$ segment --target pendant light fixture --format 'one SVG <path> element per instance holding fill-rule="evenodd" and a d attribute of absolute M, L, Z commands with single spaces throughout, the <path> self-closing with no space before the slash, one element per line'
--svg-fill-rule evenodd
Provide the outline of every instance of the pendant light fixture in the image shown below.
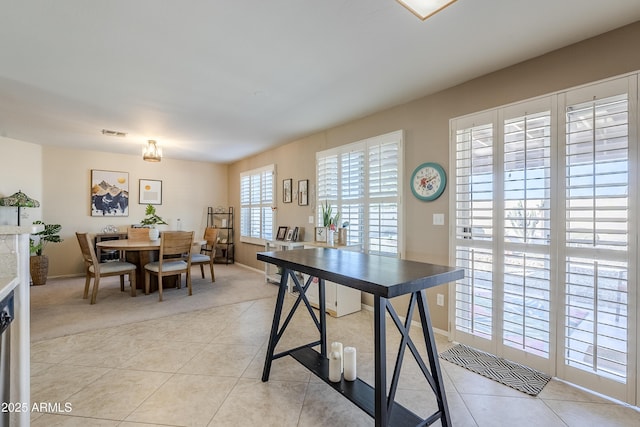
<path fill-rule="evenodd" d="M 147 145 L 143 151 L 143 160 L 151 162 L 161 162 L 162 153 L 161 149 L 158 148 L 155 140 L 148 140 Z"/>

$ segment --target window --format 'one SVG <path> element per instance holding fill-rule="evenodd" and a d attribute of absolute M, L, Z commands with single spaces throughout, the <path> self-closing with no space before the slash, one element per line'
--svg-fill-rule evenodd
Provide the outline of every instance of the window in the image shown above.
<path fill-rule="evenodd" d="M 402 193 L 401 182 L 403 157 L 402 153 L 403 139 L 402 130 L 391 133 L 317 153 L 316 157 L 317 187 L 316 200 L 318 223 L 322 225 L 322 205 L 327 203 L 340 213 L 340 223 L 348 222 L 347 233 L 347 242 L 351 245 L 361 245 L 366 253 L 400 257 L 401 215 L 400 197 Z"/>
<path fill-rule="evenodd" d="M 566 361 L 568 366 L 622 382 L 626 381 L 628 373 L 628 326 L 629 224 L 629 98 L 625 94 L 569 105 L 566 109 L 565 179 L 565 296 L 566 314 L 565 331 Z"/>
<path fill-rule="evenodd" d="M 493 253 L 491 241 L 493 237 L 493 127 L 489 124 L 477 124 L 471 123 L 469 127 L 457 130 L 455 150 L 456 161 L 455 210 L 456 237 L 457 241 L 455 257 L 456 265 L 465 269 L 465 277 L 456 283 L 455 323 L 459 331 L 489 339 L 492 334 L 492 315 Z"/>
<path fill-rule="evenodd" d="M 640 339 L 636 300 L 631 292 L 638 290 L 637 232 L 640 228 L 640 220 L 635 213 L 638 205 L 638 114 L 637 75 L 631 75 L 451 120 L 451 161 L 455 166 L 450 189 L 454 203 L 451 213 L 455 231 L 450 254 L 452 262 L 465 270 L 465 277 L 454 286 L 453 339 L 497 354 L 618 399 L 637 404 L 639 382 L 632 375 L 640 361 L 636 344 Z"/>
<path fill-rule="evenodd" d="M 272 208 L 274 204 L 274 189 L 275 169 L 274 165 L 269 165 L 264 167 L 241 173 L 240 180 L 241 228 L 240 229 L 242 242 L 261 244 L 266 240 L 273 240 L 274 216 Z"/>

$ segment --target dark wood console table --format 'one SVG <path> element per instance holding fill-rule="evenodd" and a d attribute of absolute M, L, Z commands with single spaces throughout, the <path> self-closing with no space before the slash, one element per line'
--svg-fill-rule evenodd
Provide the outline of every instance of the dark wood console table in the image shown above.
<path fill-rule="evenodd" d="M 289 355 L 296 359 L 316 375 L 374 418 L 376 426 L 406 426 L 429 425 L 440 419 L 443 426 L 452 426 L 426 299 L 425 289 L 461 279 L 465 275 L 462 269 L 364 254 L 359 252 L 339 251 L 323 248 L 290 251 L 262 252 L 257 254 L 257 259 L 283 268 L 263 372 L 262 381 L 268 382 L 272 360 Z M 358 378 L 353 382 L 343 381 L 335 383 L 328 381 L 328 372 L 325 301 L 325 279 L 372 294 L 374 298 L 375 381 L 374 388 Z M 394 401 L 405 351 L 408 346 L 434 393 L 439 410 L 424 420 Z M 275 348 L 301 302 L 305 305 L 319 332 L 319 340 L 275 354 Z M 385 315 L 387 311 L 401 334 L 402 338 L 388 394 L 386 376 L 386 350 Z M 417 305 L 428 355 L 428 366 L 422 359 L 409 334 L 412 316 Z M 298 297 L 284 321 L 280 324 L 288 276 L 293 281 L 298 292 Z M 388 299 L 405 294 L 410 294 L 410 300 L 404 324 Z M 314 277 L 318 278 L 320 307 L 317 317 L 305 294 Z M 295 272 L 303 272 L 311 276 L 306 283 L 301 284 Z M 312 348 L 320 345 L 320 352 Z"/>

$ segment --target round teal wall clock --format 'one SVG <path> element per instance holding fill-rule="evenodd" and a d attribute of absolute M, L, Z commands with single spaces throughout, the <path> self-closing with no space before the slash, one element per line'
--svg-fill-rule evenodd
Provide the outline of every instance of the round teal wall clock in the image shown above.
<path fill-rule="evenodd" d="M 446 184 L 446 175 L 444 170 L 439 164 L 430 162 L 422 164 L 415 169 L 412 175 L 410 183 L 411 189 L 415 197 L 424 201 L 432 201 L 438 198 L 444 191 Z"/>

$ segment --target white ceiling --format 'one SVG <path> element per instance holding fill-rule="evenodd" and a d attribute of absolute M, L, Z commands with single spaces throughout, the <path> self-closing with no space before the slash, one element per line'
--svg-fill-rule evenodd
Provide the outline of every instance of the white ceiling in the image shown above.
<path fill-rule="evenodd" d="M 98 1 L 73 0 L 0 1 L 0 136 L 36 143 L 139 155 L 146 139 L 157 139 L 166 157 L 217 162 L 229 162 L 393 106 L 398 105 L 504 67 L 627 24 L 640 19 L 640 0 L 460 0 L 423 23 L 394 0 L 120 0 Z M 103 128 L 129 133 L 125 138 L 106 137 L 100 133 Z"/>

